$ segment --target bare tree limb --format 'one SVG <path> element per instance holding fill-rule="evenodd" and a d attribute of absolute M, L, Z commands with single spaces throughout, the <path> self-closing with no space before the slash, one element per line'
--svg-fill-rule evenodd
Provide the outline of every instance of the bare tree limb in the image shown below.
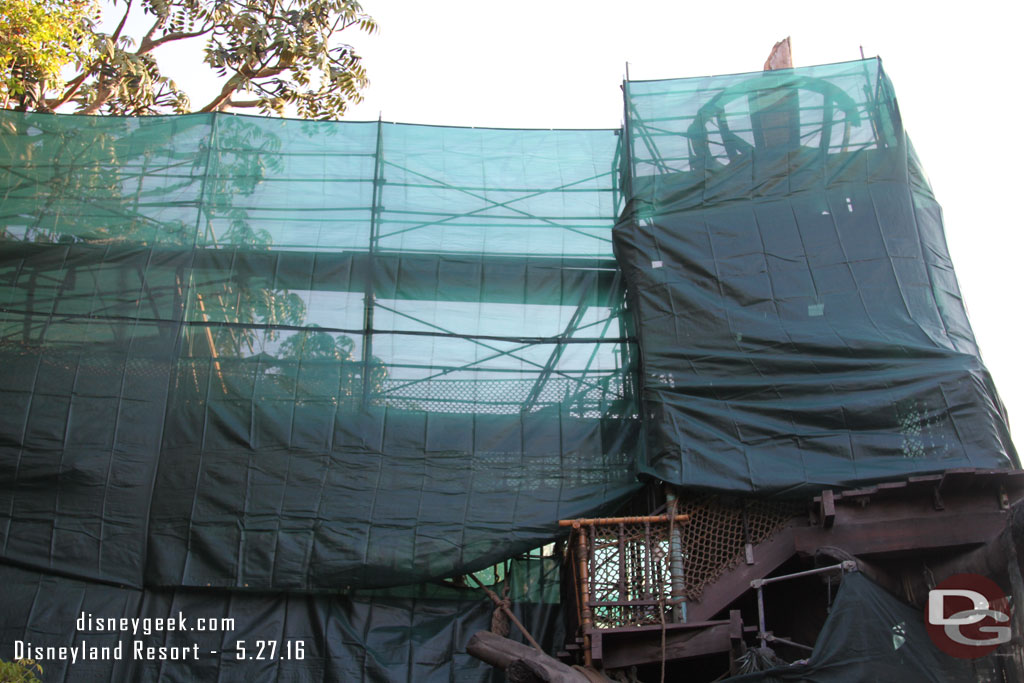
<path fill-rule="evenodd" d="M 190 38 L 198 37 L 210 32 L 215 26 L 209 25 L 198 31 L 192 32 L 174 32 L 166 34 L 154 40 L 148 34 L 144 37 L 136 54 L 145 54 L 162 45 L 167 43 Z"/>
<path fill-rule="evenodd" d="M 103 79 L 96 89 L 96 98 L 78 113 L 87 115 L 96 113 L 109 98 L 113 90 L 107 83 L 106 79 Z"/>
<path fill-rule="evenodd" d="M 152 37 L 163 24 L 166 20 L 166 17 L 159 17 L 159 15 L 154 23 L 140 41 L 140 47 L 152 39 Z"/>
<path fill-rule="evenodd" d="M 220 93 L 198 111 L 206 113 L 220 110 L 223 105 L 229 100 L 231 96 L 241 85 L 245 79 L 241 76 L 235 73 L 224 85 Z"/>
<path fill-rule="evenodd" d="M 210 112 L 220 110 L 230 99 L 232 94 L 238 90 L 246 80 L 276 76 L 285 71 L 287 67 L 265 67 L 255 71 L 243 67 L 224 84 L 220 93 L 198 111 L 203 112 Z"/>
<path fill-rule="evenodd" d="M 132 4 L 133 0 L 127 0 L 125 12 L 110 39 L 116 44 L 125 26 L 127 20 L 132 8 Z"/>

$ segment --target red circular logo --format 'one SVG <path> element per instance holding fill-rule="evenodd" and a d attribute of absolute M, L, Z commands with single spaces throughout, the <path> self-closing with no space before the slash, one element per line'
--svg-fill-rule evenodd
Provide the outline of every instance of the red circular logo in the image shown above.
<path fill-rule="evenodd" d="M 976 574 L 957 574 L 946 579 L 929 592 L 925 613 L 927 630 L 934 644 L 943 652 L 953 657 L 972 659 L 987 655 L 1011 639 L 1010 609 L 1007 597 L 994 581 Z"/>

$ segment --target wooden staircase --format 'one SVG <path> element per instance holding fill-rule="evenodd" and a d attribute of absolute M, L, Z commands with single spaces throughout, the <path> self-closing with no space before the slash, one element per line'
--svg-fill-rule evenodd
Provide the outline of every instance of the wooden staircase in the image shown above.
<path fill-rule="evenodd" d="M 744 625 L 737 604 L 751 600 L 752 585 L 779 572 L 783 565 L 812 565 L 824 555 L 831 564 L 843 560 L 894 592 L 904 593 L 908 585 L 904 570 L 910 572 L 923 555 L 935 559 L 935 567 L 953 569 L 957 562 L 943 562 L 942 558 L 961 558 L 992 545 L 1008 525 L 1012 507 L 1024 499 L 1024 471 L 951 470 L 941 474 L 915 477 L 842 492 L 826 490 L 815 496 L 804 513 L 793 517 L 767 538 L 748 547 L 715 581 L 705 586 L 698 600 L 686 600 L 685 621 L 600 628 L 577 621 L 578 629 L 569 647 L 585 654 L 593 666 L 607 670 L 720 654 L 724 665 L 731 664 L 746 645 L 759 635 L 763 625 Z M 902 595 L 905 599 L 920 600 L 926 589 L 918 589 L 919 595 Z M 595 610 L 601 603 L 590 598 L 587 607 Z M 801 605 L 791 605 L 789 609 L 802 609 Z M 945 577 L 935 575 L 935 583 Z"/>

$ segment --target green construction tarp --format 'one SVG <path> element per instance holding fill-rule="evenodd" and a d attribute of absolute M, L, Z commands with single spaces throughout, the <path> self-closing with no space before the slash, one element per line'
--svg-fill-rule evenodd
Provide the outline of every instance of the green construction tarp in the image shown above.
<path fill-rule="evenodd" d="M 877 59 L 822 66 L 716 77 L 627 83 L 627 207 L 614 232 L 616 251 L 627 285 L 643 360 L 641 382 L 648 451 L 640 470 L 682 487 L 786 496 L 958 467 L 1000 468 L 1018 465 L 1002 406 L 975 343 L 945 242 L 941 213 L 904 130 L 893 90 Z"/>
<path fill-rule="evenodd" d="M 622 324 L 623 291 L 612 256 L 610 235 L 617 203 L 614 131 L 537 131 L 466 129 L 373 123 L 321 123 L 215 115 L 139 118 L 103 118 L 1 113 L 0 118 L 0 402 L 1 558 L 29 567 L 131 586 L 186 586 L 313 591 L 406 584 L 473 571 L 552 540 L 560 518 L 595 515 L 635 492 L 639 428 L 628 369 L 635 354 Z"/>
<path fill-rule="evenodd" d="M 237 670 L 224 649 L 199 664 L 105 664 L 88 672 L 102 679 L 268 678 L 289 680 L 483 680 L 492 674 L 461 653 L 471 630 L 486 627 L 491 609 L 478 593 L 439 594 L 422 583 L 478 570 L 556 539 L 559 519 L 606 514 L 638 490 L 638 473 L 694 489 L 786 494 L 964 466 L 1002 467 L 1017 463 L 1001 406 L 976 349 L 945 247 L 939 210 L 904 134 L 893 94 L 877 60 L 709 79 L 627 83 L 625 130 L 492 130 L 394 124 L 290 121 L 215 114 L 138 118 L 0 113 L 0 581 L 7 587 L 1 647 L 16 639 L 72 645 L 76 599 L 100 616 L 161 616 L 177 604 L 238 618 L 248 640 L 314 633 L 319 669 L 255 661 Z M 525 590 L 522 612 L 551 649 L 559 638 L 551 605 Z M 51 664 L 68 681 L 84 670 Z"/>
<path fill-rule="evenodd" d="M 473 633 L 490 628 L 494 605 L 481 591 L 452 586 L 426 585 L 353 592 L 347 595 L 233 592 L 207 589 L 131 589 L 78 580 L 0 565 L 0 585 L 4 585 L 4 609 L 0 624 L 0 658 L 9 661 L 18 654 L 39 660 L 44 667 L 43 681 L 216 682 L 243 681 L 250 683 L 353 681 L 486 682 L 504 680 L 501 672 L 464 652 Z M 512 560 L 506 578 L 492 587 L 503 596 L 508 586 L 514 614 L 549 652 L 561 646 L 564 636 L 558 604 L 558 561 L 551 557 Z M 522 635 L 514 626 L 509 637 L 522 642 Z"/>
<path fill-rule="evenodd" d="M 935 683 L 961 683 L 1004 680 L 1004 671 L 998 659 L 1005 653 L 995 653 L 972 660 L 954 658 L 944 653 L 932 642 L 926 629 L 923 611 L 902 602 L 859 573 L 844 576 L 839 593 L 810 656 L 806 661 L 727 679 L 733 683 L 774 683 L 795 682 L 818 683 L 862 683 L 866 681 L 907 681 Z"/>

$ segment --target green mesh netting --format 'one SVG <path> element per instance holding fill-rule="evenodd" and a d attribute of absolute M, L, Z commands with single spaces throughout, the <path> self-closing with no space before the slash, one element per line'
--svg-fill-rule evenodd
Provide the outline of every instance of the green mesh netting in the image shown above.
<path fill-rule="evenodd" d="M 2 557 L 25 565 L 136 586 L 212 586 L 314 590 L 402 584 L 476 569 L 550 540 L 559 518 L 596 513 L 634 492 L 638 429 L 628 369 L 635 355 L 622 324 L 623 291 L 611 253 L 618 137 L 614 131 L 531 131 L 445 128 L 373 123 L 319 123 L 211 115 L 133 119 L 1 114 L 0 189 L 4 198 L 0 258 L 0 398 L 4 403 L 0 494 L 6 519 Z"/>
<path fill-rule="evenodd" d="M 217 114 L 131 119 L 0 113 L 0 576 L 10 598 L 0 625 L 5 649 L 17 637 L 70 645 L 79 604 L 97 612 L 160 616 L 179 605 L 237 615 L 247 638 L 310 634 L 319 648 L 311 662 L 241 665 L 222 655 L 193 665 L 103 664 L 91 669 L 54 668 L 64 677 L 279 680 L 480 680 L 489 674 L 461 651 L 471 632 L 489 622 L 490 604 L 421 582 L 481 568 L 554 538 L 558 518 L 600 515 L 637 490 L 637 471 L 696 489 L 784 494 L 965 466 L 1000 467 L 1017 462 L 995 391 L 978 355 L 943 239 L 940 212 L 903 130 L 892 89 L 876 60 L 778 72 L 626 84 L 626 131 L 533 131 L 270 120 Z M 510 579 L 534 634 L 554 648 L 557 631 L 549 597 L 521 573 Z"/>

